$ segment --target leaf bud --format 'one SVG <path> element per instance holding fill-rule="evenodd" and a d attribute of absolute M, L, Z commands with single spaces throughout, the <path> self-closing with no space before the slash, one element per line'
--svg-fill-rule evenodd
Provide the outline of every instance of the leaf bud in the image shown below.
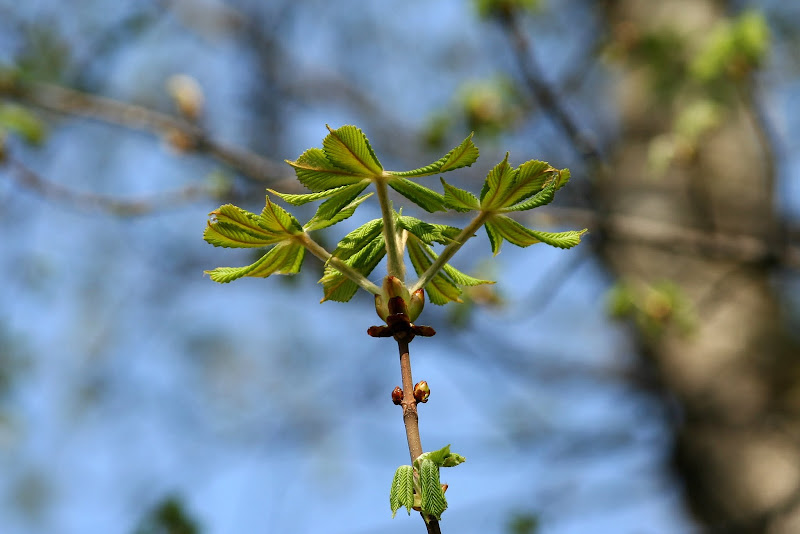
<path fill-rule="evenodd" d="M 204 102 L 204 97 L 202 89 L 199 84 L 194 78 L 184 74 L 177 74 L 172 76 L 168 79 L 166 84 L 168 92 L 172 98 L 180 114 L 190 120 L 194 121 L 198 119 L 202 113 Z"/>
<path fill-rule="evenodd" d="M 409 320 L 412 322 L 416 320 L 419 316 L 424 308 L 425 298 L 424 290 L 420 288 L 412 294 L 408 303 L 408 310 Z"/>
<path fill-rule="evenodd" d="M 391 396 L 392 400 L 395 405 L 401 405 L 402 403 L 403 397 L 403 393 L 402 389 L 398 386 L 396 386 L 392 392 Z"/>
<path fill-rule="evenodd" d="M 381 294 L 375 296 L 375 302 L 376 312 L 381 319 L 385 321 L 389 315 L 397 313 L 407 313 L 407 304 L 411 299 L 410 294 L 405 284 L 396 277 L 392 276 L 386 276 L 384 280 Z"/>
<path fill-rule="evenodd" d="M 430 389 L 427 382 L 423 380 L 419 382 L 415 385 L 413 394 L 415 399 L 418 403 L 426 403 L 430 395 Z"/>

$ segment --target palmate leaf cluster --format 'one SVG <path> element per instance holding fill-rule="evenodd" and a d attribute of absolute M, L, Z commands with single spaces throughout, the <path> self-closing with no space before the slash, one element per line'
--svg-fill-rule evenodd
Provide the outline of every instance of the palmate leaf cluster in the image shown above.
<path fill-rule="evenodd" d="M 271 194 L 288 204 L 297 205 L 321 201 L 313 217 L 303 225 L 288 212 L 267 197 L 265 208 L 258 215 L 228 204 L 212 212 L 203 238 L 214 246 L 246 248 L 271 247 L 258 261 L 246 267 L 221 267 L 207 272 L 214 281 L 224 283 L 243 277 L 265 277 L 275 274 L 293 274 L 299 271 L 307 249 L 326 260 L 322 280 L 324 299 L 345 302 L 351 299 L 366 279 L 388 252 L 387 239 L 402 243 L 413 267 L 424 283 L 430 301 L 437 305 L 460 300 L 461 287 L 494 282 L 468 276 L 442 260 L 437 263 L 440 253 L 448 258 L 475 233 L 452 226 L 430 223 L 405 215 L 382 204 L 382 210 L 390 212 L 391 230 L 387 230 L 386 216 L 365 223 L 346 235 L 329 255 L 310 238 L 311 232 L 332 226 L 352 216 L 360 204 L 373 194 L 365 191 L 371 185 L 379 189 L 389 187 L 427 212 L 446 211 L 475 212 L 476 229 L 484 225 L 495 255 L 504 240 L 521 247 L 541 242 L 564 249 L 577 245 L 583 231 L 552 233 L 529 229 L 508 215 L 548 204 L 569 179 L 569 170 L 557 170 L 544 162 L 529 161 L 516 168 L 509 166 L 508 155 L 489 173 L 479 197 L 442 180 L 443 194 L 413 180 L 443 173 L 472 165 L 479 156 L 471 135 L 441 158 L 426 166 L 403 172 L 385 170 L 363 132 L 355 126 L 346 125 L 329 131 L 320 148 L 310 148 L 294 161 L 287 161 L 295 170 L 297 178 L 310 192 L 306 194 L 285 194 L 270 190 Z M 434 249 L 435 245 L 445 247 L 439 254 Z"/>

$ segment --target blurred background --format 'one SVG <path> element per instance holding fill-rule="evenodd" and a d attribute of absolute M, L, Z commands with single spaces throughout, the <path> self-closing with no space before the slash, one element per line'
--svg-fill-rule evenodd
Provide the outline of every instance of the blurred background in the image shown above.
<path fill-rule="evenodd" d="M 356 124 L 365 131 L 386 169 L 408 169 L 430 163 L 473 131 L 482 158 L 447 181 L 474 191 L 507 150 L 514 165 L 537 158 L 572 170 L 572 181 L 552 204 L 524 221 L 538 229 L 590 228 L 583 244 L 572 250 L 506 247 L 494 260 L 483 231 L 455 260 L 456 267 L 499 283 L 473 289 L 461 305 L 427 306 L 421 322 L 436 327 L 438 336 L 411 344 L 415 378 L 431 384 L 431 401 L 419 408 L 424 449 L 452 445 L 468 462 L 442 473 L 450 506 L 442 521 L 443 532 L 673 534 L 800 533 L 800 312 L 798 228 L 800 213 L 800 3 L 775 0 L 508 0 L 371 2 L 270 0 L 0 1 L 0 515 L 3 533 L 216 534 L 250 532 L 402 533 L 423 531 L 419 517 L 389 516 L 388 491 L 394 469 L 409 460 L 401 416 L 389 397 L 400 378 L 395 346 L 364 334 L 378 320 L 368 294 L 345 304 L 319 302 L 321 265 L 310 256 L 301 275 L 214 284 L 202 270 L 251 262 L 251 252 L 212 248 L 201 239 L 208 213 L 225 202 L 260 211 L 266 188 L 302 193 L 286 160 L 322 143 L 326 125 Z M 319 237 L 330 249 L 347 230 L 378 214 L 364 206 L 356 216 Z M 465 224 L 460 216 L 439 213 L 437 222 Z M 315 208 L 292 210 L 305 222 Z"/>

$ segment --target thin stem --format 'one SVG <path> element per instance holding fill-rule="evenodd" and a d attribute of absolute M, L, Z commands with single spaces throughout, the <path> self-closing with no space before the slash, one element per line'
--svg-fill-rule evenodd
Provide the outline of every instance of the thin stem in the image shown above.
<path fill-rule="evenodd" d="M 360 287 L 370 293 L 376 295 L 381 294 L 381 289 L 357 271 L 338 258 L 333 256 L 306 233 L 296 235 L 296 240 L 301 244 L 315 256 L 324 262 L 328 262 L 334 267 L 354 282 Z"/>
<path fill-rule="evenodd" d="M 417 404 L 413 394 L 413 382 L 410 359 L 409 344 L 407 340 L 400 338 L 396 338 L 398 345 L 402 381 L 403 397 L 402 403 L 403 413 L 403 418 L 412 465 L 423 452 L 419 430 Z M 438 522 L 435 517 L 427 517 L 426 524 L 428 534 L 442 534 Z M 426 517 L 421 513 L 424 521 Z"/>
<path fill-rule="evenodd" d="M 490 212 L 481 211 L 442 252 L 432 264 L 420 277 L 410 289 L 412 293 L 417 290 L 426 286 L 465 243 L 469 239 L 474 235 L 477 230 L 481 227 L 489 216 Z"/>
<path fill-rule="evenodd" d="M 388 275 L 397 277 L 399 280 L 404 281 L 405 270 L 401 252 L 398 243 L 393 211 L 388 196 L 387 184 L 385 178 L 376 178 L 374 181 L 381 210 L 383 222 L 383 231 L 386 245 L 387 257 L 387 267 Z"/>

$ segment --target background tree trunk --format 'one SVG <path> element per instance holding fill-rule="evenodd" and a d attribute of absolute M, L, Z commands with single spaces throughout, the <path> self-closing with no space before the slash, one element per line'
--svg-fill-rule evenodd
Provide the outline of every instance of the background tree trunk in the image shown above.
<path fill-rule="evenodd" d="M 765 532 L 786 534 L 800 532 L 798 486 L 800 482 L 800 367 L 781 319 L 773 270 L 779 223 L 774 209 L 772 157 L 745 86 L 734 103 L 728 105 L 722 123 L 704 137 L 697 151 L 672 163 L 662 176 L 656 177 L 648 160 L 653 140 L 671 131 L 676 110 L 693 96 L 682 88 L 664 100 L 650 87 L 651 78 L 640 68 L 623 64 L 616 81 L 617 104 L 621 112 L 621 139 L 611 161 L 611 170 L 599 182 L 610 223 L 600 252 L 611 272 L 634 287 L 650 287 L 666 279 L 675 282 L 696 311 L 697 319 L 690 334 L 669 323 L 656 334 L 639 331 L 642 354 L 655 369 L 667 393 L 679 402 L 673 465 L 684 483 L 686 500 L 696 518 L 713 532 L 738 533 Z M 700 45 L 724 14 L 718 2 L 699 0 L 670 0 L 656 3 L 633 1 L 608 2 L 604 7 L 613 33 L 674 28 L 685 40 L 690 50 Z M 634 237 L 639 219 L 656 228 L 680 229 L 684 239 L 661 242 Z M 659 309 L 657 299 L 646 309 L 653 319 L 666 319 L 676 310 Z M 735 245 L 725 252 L 716 246 L 724 237 Z M 768 244 L 749 253 L 747 243 Z"/>

